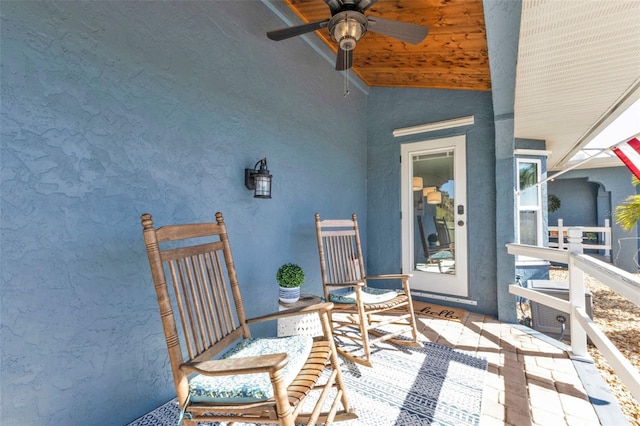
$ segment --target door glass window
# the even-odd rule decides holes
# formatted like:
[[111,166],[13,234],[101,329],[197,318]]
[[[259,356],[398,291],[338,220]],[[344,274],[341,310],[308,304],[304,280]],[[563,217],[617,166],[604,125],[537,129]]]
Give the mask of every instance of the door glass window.
[[454,207],[455,203],[454,182],[454,150],[448,150],[443,152],[413,155],[413,216],[415,233],[414,238],[414,259],[415,270],[434,273],[456,275],[456,263],[454,241]]
[[401,145],[401,189],[402,272],[413,274],[411,289],[418,294],[439,294],[445,297],[469,297],[469,276],[467,262],[466,156],[466,139],[464,135],[438,139],[433,139]]

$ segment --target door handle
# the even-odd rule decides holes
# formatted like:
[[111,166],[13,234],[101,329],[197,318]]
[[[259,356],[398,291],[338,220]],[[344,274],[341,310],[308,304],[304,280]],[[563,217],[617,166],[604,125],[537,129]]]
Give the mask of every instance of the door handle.
[[464,224],[465,224],[463,220],[459,220],[457,223],[458,226],[464,226]]

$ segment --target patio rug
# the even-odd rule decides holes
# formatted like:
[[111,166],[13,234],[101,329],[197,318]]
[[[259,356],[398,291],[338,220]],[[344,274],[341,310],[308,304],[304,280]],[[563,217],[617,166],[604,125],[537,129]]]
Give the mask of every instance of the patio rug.
[[442,306],[430,303],[422,302],[414,300],[413,303],[415,315],[450,320],[459,322],[463,322],[467,315],[467,311],[461,308]]
[[[484,378],[487,366],[485,359],[427,341],[422,348],[411,348],[384,342],[388,350],[377,351],[374,355],[372,368],[364,367],[342,359],[342,370],[350,405],[354,407],[359,419],[337,423],[346,426],[399,426],[444,425],[458,426],[479,424]],[[129,426],[176,426],[178,417],[177,403],[174,399],[130,424]]]

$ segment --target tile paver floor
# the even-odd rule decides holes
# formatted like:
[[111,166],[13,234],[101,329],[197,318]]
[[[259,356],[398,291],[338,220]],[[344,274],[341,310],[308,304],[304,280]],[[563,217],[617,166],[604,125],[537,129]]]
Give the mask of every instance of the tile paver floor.
[[510,425],[519,426],[538,425],[542,426],[573,425],[579,426],[600,425],[601,421],[591,403],[572,361],[566,352],[553,345],[535,337],[516,327],[479,314],[469,313],[463,323],[419,316],[419,330],[425,340],[477,354],[488,359],[488,368],[483,395],[481,425]]
[[[468,352],[485,358],[489,363],[484,385],[480,426],[512,425],[517,426],[558,426],[567,425],[584,426],[601,425],[610,426],[629,425],[616,404],[611,414],[599,408],[597,414],[589,398],[575,366],[568,353],[560,347],[526,332],[523,327],[505,323],[481,314],[468,313],[462,322],[419,316],[417,320],[421,339]],[[593,365],[593,371],[589,370],[586,376],[593,379],[593,373],[599,378],[599,374]],[[605,397],[612,401],[612,394]]]

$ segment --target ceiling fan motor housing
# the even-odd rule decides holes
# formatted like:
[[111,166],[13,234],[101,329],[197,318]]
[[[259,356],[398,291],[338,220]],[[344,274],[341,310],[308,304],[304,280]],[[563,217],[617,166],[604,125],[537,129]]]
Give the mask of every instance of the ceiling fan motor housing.
[[330,34],[333,40],[339,43],[340,48],[345,51],[353,50],[360,39],[366,32],[368,22],[366,18],[361,12],[353,11],[343,11],[334,15],[330,20],[328,25]]

